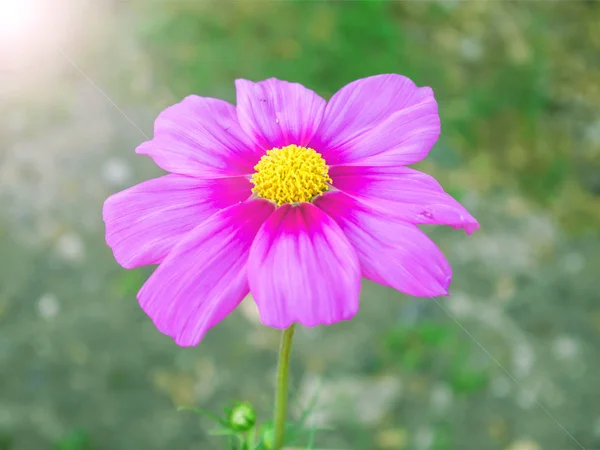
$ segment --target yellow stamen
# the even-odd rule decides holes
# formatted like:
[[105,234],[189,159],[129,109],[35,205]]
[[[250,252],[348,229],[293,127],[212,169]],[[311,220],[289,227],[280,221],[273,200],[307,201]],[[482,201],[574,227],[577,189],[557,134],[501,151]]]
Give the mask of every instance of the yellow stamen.
[[328,167],[322,156],[313,149],[294,145],[289,145],[282,148],[275,148],[267,151],[254,168],[256,172],[251,179],[254,184],[253,193],[260,197],[274,202],[279,206],[288,203],[308,202],[317,196],[328,190],[328,184],[332,181],[328,174]]

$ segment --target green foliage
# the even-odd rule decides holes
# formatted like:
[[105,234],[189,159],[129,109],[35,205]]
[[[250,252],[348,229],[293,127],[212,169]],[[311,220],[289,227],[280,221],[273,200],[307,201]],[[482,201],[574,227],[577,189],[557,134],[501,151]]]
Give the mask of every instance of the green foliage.
[[487,373],[469,370],[460,370],[452,373],[450,380],[450,384],[455,392],[459,394],[471,394],[481,390],[486,386],[489,378]]
[[436,356],[434,350],[448,345],[450,340],[454,338],[453,329],[447,326],[426,322],[422,322],[416,325],[400,325],[393,328],[386,332],[384,336],[384,352],[387,357],[394,360],[402,367],[409,370],[417,370],[424,367],[430,359]]
[[11,450],[13,447],[13,438],[9,435],[1,433],[0,434],[0,450]]
[[77,429],[70,432],[62,438],[53,446],[53,450],[93,450],[94,448],[92,445],[90,437],[87,431],[82,429]]
[[[590,193],[570,182],[578,177],[578,168],[586,167],[595,153],[590,151],[590,157],[577,159],[571,148],[580,146],[571,135],[574,126],[569,120],[557,120],[557,111],[574,112],[586,97],[592,106],[595,100],[581,92],[585,89],[597,96],[590,83],[571,80],[572,96],[565,100],[565,79],[573,79],[576,71],[566,69],[569,62],[576,68],[584,67],[597,51],[588,40],[589,54],[574,55],[568,41],[546,34],[564,21],[562,7],[529,9],[521,4],[464,2],[453,8],[441,2],[416,3],[375,1],[342,2],[289,1],[285,2],[235,2],[225,9],[216,3],[157,3],[153,20],[146,22],[143,31],[148,48],[157,62],[155,70],[162,84],[167,83],[178,98],[193,93],[216,95],[218,89],[230,100],[234,99],[232,82],[237,76],[257,80],[273,77],[301,82],[326,97],[350,81],[378,73],[399,73],[411,77],[420,85],[431,85],[435,90],[442,118],[442,136],[430,159],[444,167],[460,165],[471,174],[468,183],[457,188],[482,190],[517,186],[532,199],[554,209],[559,216],[569,222],[577,209],[580,224],[600,217],[582,204],[591,200]],[[554,200],[572,186],[576,186],[575,198],[558,206]],[[577,13],[587,17],[591,12],[577,5]]]
[[[200,408],[186,407],[179,407],[178,411],[188,411],[203,416],[218,425],[208,431],[208,435],[227,437],[228,441],[228,450],[268,450],[272,448],[274,436],[274,430],[272,421],[267,421],[261,424],[257,422],[253,406],[248,402],[236,402],[231,406],[224,407],[224,413],[222,417]],[[314,440],[316,431],[326,429],[307,426],[306,422],[316,403],[316,393],[301,414],[297,421],[286,424],[286,445],[306,445],[305,449],[314,450]],[[240,426],[240,415],[246,420],[242,420],[244,427]]]
[[136,295],[139,290],[144,283],[148,276],[147,271],[143,267],[142,269],[128,270],[121,270],[119,274],[115,279],[113,288],[117,295],[128,298]]
[[453,449],[453,442],[452,429],[450,425],[445,423],[437,424],[435,428],[434,440],[431,446],[431,450],[449,450]]
[[401,324],[387,331],[383,337],[383,356],[386,361],[390,361],[397,367],[404,371],[426,375],[433,368],[438,368],[441,378],[448,381],[450,386],[455,393],[461,395],[470,395],[482,390],[486,386],[489,377],[487,373],[470,367],[469,362],[469,343],[463,339],[457,327],[428,321],[422,321],[412,325]]

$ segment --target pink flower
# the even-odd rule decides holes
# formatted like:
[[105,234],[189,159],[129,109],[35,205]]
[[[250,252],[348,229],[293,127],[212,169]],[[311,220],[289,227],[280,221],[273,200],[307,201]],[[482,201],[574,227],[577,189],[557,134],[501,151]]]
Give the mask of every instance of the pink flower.
[[446,296],[451,279],[451,267],[437,246],[418,228],[418,224],[445,224],[471,232],[479,227],[477,221],[430,176],[406,167],[425,158],[441,133],[437,105],[430,87],[419,88],[406,77],[389,73],[358,80],[342,88],[328,102],[299,84],[271,79],[256,83],[237,79],[237,107],[216,99],[191,96],[163,111],[155,121],[155,138],[138,146],[136,153],[148,155],[169,174],[140,184],[107,198],[103,211],[107,241],[120,265],[128,269],[151,264],[160,265],[137,294],[141,306],[162,333],[169,335],[181,346],[197,345],[208,330],[228,315],[252,291],[264,325],[283,329],[297,322],[309,327],[351,319],[358,311],[361,276],[416,297]]

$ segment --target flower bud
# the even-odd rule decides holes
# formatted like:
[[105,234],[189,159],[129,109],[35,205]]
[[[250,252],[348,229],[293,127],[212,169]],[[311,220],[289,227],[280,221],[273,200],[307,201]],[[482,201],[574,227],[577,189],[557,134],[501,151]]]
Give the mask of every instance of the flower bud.
[[231,410],[229,414],[229,425],[234,431],[243,432],[250,430],[254,425],[256,421],[256,413],[253,408],[251,404],[247,402],[237,403]]

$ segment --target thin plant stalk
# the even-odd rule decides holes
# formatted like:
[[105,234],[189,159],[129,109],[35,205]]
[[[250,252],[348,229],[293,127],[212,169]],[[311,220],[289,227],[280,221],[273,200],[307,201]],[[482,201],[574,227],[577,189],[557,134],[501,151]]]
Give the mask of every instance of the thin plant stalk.
[[287,392],[289,372],[291,349],[292,342],[295,329],[295,324],[293,324],[283,331],[280,348],[277,375],[275,403],[274,424],[274,439],[273,450],[281,450],[284,444],[287,406]]

